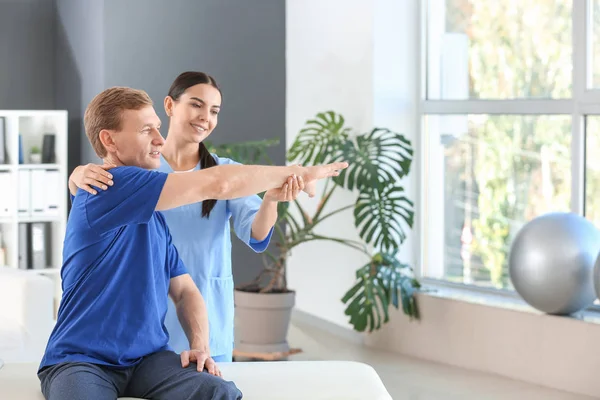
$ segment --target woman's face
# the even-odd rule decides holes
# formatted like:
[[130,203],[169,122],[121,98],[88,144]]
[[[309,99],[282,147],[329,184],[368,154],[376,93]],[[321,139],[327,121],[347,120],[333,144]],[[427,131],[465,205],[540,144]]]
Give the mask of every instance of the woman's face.
[[167,113],[171,118],[171,132],[195,143],[199,143],[209,136],[217,125],[221,102],[221,95],[219,90],[208,84],[199,84],[189,88],[181,95],[177,101],[174,101],[168,96],[165,101],[165,108]]

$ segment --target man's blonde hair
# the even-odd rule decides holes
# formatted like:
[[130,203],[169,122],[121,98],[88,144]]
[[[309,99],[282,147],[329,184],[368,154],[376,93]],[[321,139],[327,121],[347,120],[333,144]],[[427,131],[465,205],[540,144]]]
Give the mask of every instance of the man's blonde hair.
[[84,127],[88,138],[97,155],[101,158],[106,157],[106,150],[100,140],[99,135],[102,129],[119,131],[122,127],[122,116],[125,110],[138,110],[148,105],[152,106],[153,102],[145,91],[124,87],[113,87],[105,90],[96,96],[87,106],[84,117]]

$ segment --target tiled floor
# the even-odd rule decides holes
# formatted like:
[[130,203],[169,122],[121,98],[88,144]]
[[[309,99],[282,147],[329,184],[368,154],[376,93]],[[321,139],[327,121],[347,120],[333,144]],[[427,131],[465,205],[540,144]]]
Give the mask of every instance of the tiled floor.
[[496,376],[428,362],[364,347],[302,322],[295,320],[290,328],[288,339],[291,346],[301,348],[304,352],[290,357],[290,360],[349,360],[365,362],[375,368],[394,400],[504,400],[591,400],[591,397],[581,396],[553,390]]

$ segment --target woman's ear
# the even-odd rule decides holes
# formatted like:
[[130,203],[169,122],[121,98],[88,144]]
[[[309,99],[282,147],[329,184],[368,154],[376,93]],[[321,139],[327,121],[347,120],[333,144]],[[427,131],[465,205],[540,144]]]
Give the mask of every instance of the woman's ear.
[[172,97],[168,96],[166,96],[164,100],[164,106],[165,112],[168,117],[171,117],[173,114],[174,101]]

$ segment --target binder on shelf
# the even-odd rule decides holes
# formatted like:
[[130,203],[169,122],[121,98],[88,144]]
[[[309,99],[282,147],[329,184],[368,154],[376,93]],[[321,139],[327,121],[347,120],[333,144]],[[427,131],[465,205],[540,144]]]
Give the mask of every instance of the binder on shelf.
[[47,207],[46,202],[46,196],[48,192],[52,192],[53,188],[49,186],[45,180],[46,176],[46,170],[30,170],[30,187],[29,191],[30,197],[30,212],[32,217],[39,216],[45,216]]
[[39,222],[37,223],[31,223],[29,232],[30,236],[29,238],[30,248],[29,248],[31,260],[31,269],[45,269],[47,266],[47,223]]
[[0,117],[0,164],[9,164],[8,155],[7,142],[6,138],[7,134],[6,129],[6,118],[4,117]]
[[19,134],[18,141],[18,152],[19,152],[18,156],[19,164],[24,164],[23,149],[23,139],[21,134]]
[[11,172],[7,171],[0,171],[0,187],[3,191],[3,195],[0,196],[0,217],[8,217],[12,215],[12,204],[11,198],[14,194],[12,186]]
[[29,269],[29,227],[27,223],[19,223],[18,226],[18,269]]
[[55,143],[55,134],[44,134],[42,144],[42,163],[47,164],[51,164],[56,162]]
[[5,245],[4,238],[4,233],[0,226],[0,267],[5,267],[9,266],[7,253],[7,249]]
[[55,169],[50,169],[45,171],[46,172],[45,183],[44,187],[46,188],[45,198],[46,200],[46,215],[53,216],[59,215],[60,209],[60,204],[61,196],[63,195],[60,189],[62,187],[61,180],[60,171]]
[[18,216],[31,216],[31,197],[30,193],[31,181],[31,171],[27,170],[18,170],[18,206]]

